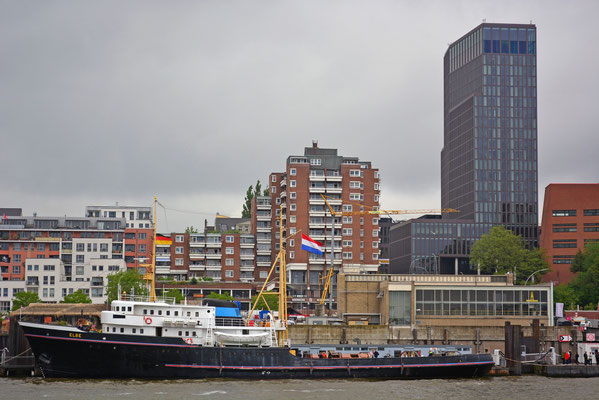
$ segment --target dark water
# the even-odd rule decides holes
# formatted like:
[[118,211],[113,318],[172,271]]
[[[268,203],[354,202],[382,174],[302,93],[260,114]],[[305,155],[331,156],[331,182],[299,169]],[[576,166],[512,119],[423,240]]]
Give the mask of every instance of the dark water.
[[242,399],[246,400],[263,399],[320,399],[343,400],[359,399],[364,400],[383,399],[387,400],[412,399],[519,399],[599,399],[599,378],[547,378],[536,376],[501,377],[478,379],[448,380],[377,381],[367,380],[291,380],[269,381],[205,380],[147,381],[129,380],[44,380],[40,378],[17,379],[9,378],[0,379],[0,399],[135,399],[149,400],[156,399]]

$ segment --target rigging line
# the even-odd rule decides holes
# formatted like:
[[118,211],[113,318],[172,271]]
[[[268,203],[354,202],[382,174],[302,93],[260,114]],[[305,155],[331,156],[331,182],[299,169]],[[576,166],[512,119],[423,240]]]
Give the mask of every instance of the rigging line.
[[206,215],[211,215],[215,213],[213,212],[191,211],[187,210],[183,210],[166,207],[159,202],[158,203],[162,208],[166,210],[178,212],[191,214]]

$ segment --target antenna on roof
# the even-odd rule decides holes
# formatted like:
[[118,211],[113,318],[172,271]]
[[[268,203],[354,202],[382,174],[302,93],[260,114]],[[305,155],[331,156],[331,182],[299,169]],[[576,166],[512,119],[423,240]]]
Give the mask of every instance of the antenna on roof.
[[486,23],[486,18],[485,18],[481,21],[484,23]]

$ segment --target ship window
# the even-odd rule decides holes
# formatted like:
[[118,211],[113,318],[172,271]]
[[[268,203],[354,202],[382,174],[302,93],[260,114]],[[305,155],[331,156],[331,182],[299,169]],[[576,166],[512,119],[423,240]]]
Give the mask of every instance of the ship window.
[[167,316],[170,316],[170,311],[167,310],[166,313]]
[[144,329],[140,329],[140,334],[143,334],[144,333]]
[[129,313],[130,312],[132,311],[132,307],[130,305],[128,308]]
[[113,327],[112,330],[114,332],[116,332],[116,327]]
[[195,336],[193,337],[197,336],[195,331],[193,331],[192,334],[192,336]]
[[124,328],[120,328],[120,332],[123,333],[124,333]]
[[195,312],[195,317],[199,317],[199,312]]
[[116,311],[120,311],[119,307],[120,308],[121,307],[117,306],[116,307]]
[[134,328],[131,330],[133,331],[131,332],[135,334],[136,332],[136,328]]
[[152,308],[150,311],[150,315],[154,315],[154,311]]
[[178,336],[182,336],[182,331],[178,331]]
[[174,311],[174,316],[178,316],[178,311]]
[[143,314],[147,314],[147,309],[144,309],[143,312]]
[[158,315],[162,315],[162,310],[158,310]]
[[185,336],[189,337],[187,336],[189,336],[189,331],[185,331]]
[[191,312],[188,311],[187,314],[188,318],[189,317],[191,316]]

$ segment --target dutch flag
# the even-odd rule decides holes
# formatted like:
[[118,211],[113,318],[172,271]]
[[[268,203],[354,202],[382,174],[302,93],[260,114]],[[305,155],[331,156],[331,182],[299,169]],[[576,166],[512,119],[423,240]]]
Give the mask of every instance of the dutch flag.
[[302,233],[302,249],[316,254],[321,255],[323,254],[322,249],[322,244],[312,239],[306,235]]

